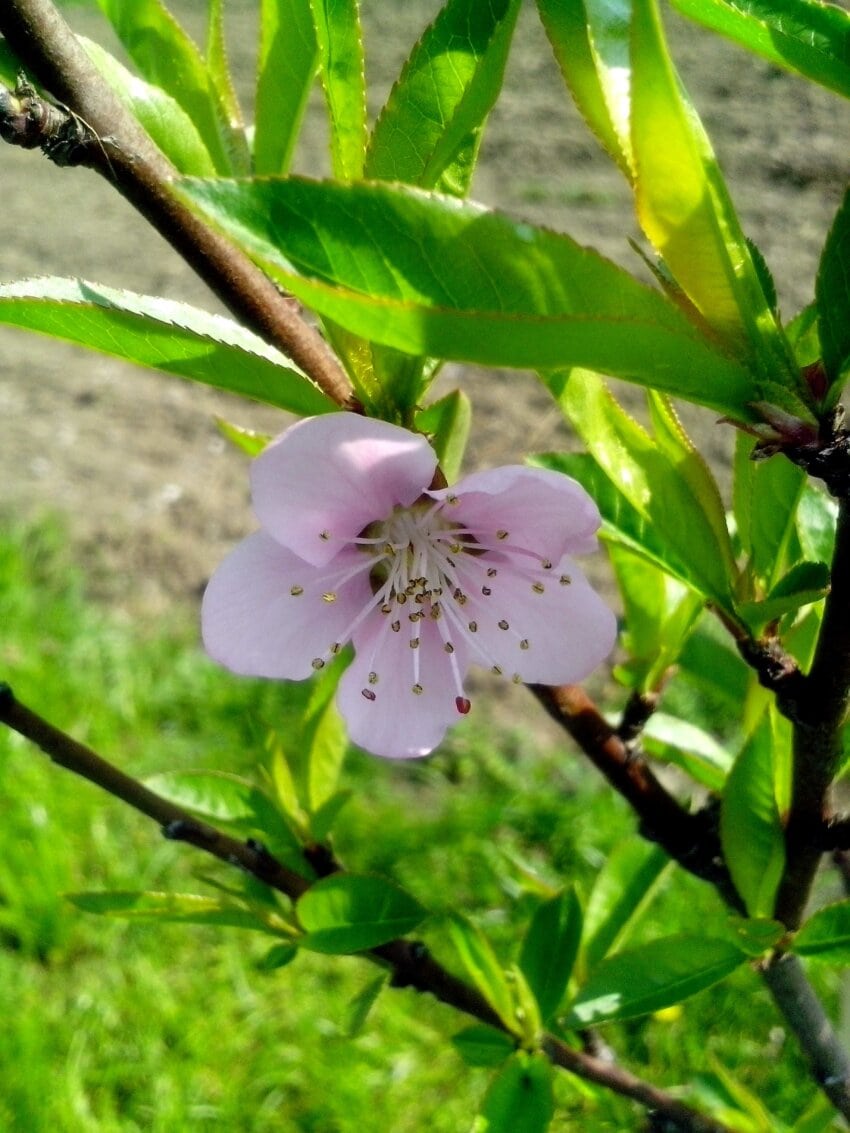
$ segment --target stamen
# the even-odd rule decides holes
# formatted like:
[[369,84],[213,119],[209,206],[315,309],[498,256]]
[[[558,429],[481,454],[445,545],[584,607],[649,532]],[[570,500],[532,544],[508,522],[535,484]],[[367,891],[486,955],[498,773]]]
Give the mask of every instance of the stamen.
[[482,586],[481,591],[482,595],[487,596],[491,596],[492,592],[491,588],[486,586]]
[[378,683],[378,676],[377,672],[371,671],[368,676],[368,682],[370,685],[374,685]]
[[467,698],[458,696],[455,700],[456,707],[459,714],[464,715],[469,714],[471,707],[471,702]]
[[541,594],[545,593],[545,587],[543,583],[539,582],[534,582],[531,588],[533,592],[537,594]]
[[323,593],[322,597],[324,602],[331,604],[337,600],[337,596],[336,592],[330,591]]
[[296,584],[290,587],[290,595],[294,597],[298,597],[304,594],[304,587]]
[[424,690],[422,684],[417,683],[412,686],[412,692],[416,695],[421,695]]
[[509,624],[504,618],[497,623],[499,628],[504,631],[507,631],[509,628]]
[[320,533],[319,538],[323,541],[328,542],[331,538],[331,533],[325,530]]
[[314,670],[321,670],[325,665],[325,661],[321,657],[317,657],[312,660],[311,665]]
[[367,688],[361,689],[361,695],[367,700],[372,702],[376,701],[377,697],[375,692]]
[[559,581],[560,585],[566,586],[571,584],[571,576],[564,574],[560,576]]
[[420,640],[417,636],[417,638],[411,638],[409,641],[409,645],[411,649],[418,649],[420,644]]
[[521,650],[526,651],[530,648],[530,642],[528,638],[520,640],[519,646]]

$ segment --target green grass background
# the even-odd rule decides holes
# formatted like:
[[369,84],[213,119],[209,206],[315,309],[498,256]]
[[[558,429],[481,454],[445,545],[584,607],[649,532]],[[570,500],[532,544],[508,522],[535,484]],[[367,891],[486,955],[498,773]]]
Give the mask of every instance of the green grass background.
[[[127,924],[82,913],[62,897],[65,892],[119,887],[205,892],[203,876],[232,880],[193,849],[165,841],[150,822],[57,767],[17,736],[0,729],[0,1130],[4,1133],[177,1133],[209,1130],[290,1133],[455,1133],[470,1130],[489,1072],[465,1066],[448,1039],[470,1021],[412,991],[385,990],[358,1035],[349,1037],[352,1001],[376,974],[365,960],[305,954],[277,973],[258,970],[271,941],[256,933],[188,926]],[[608,849],[633,833],[633,819],[577,754],[565,748],[536,752],[520,734],[488,729],[483,711],[456,730],[443,752],[428,761],[398,765],[351,753],[343,777],[354,793],[339,822],[334,848],[350,868],[382,871],[402,882],[430,909],[458,908],[484,926],[506,963],[513,959],[534,904],[534,876],[551,886],[575,880],[586,892]],[[197,646],[196,610],[179,610],[163,624],[137,620],[89,601],[60,524],[49,521],[0,531],[0,672],[22,700],[135,776],[199,766],[255,774],[266,734],[281,715],[281,685],[233,679],[206,660]],[[625,1065],[664,1086],[697,1084],[706,1096],[724,1096],[711,1060],[718,1059],[786,1121],[801,1113],[814,1091],[756,976],[744,971],[663,1018],[639,1020],[604,1031]],[[723,913],[707,886],[671,873],[637,929],[638,938],[705,929]],[[555,1130],[640,1130],[646,1118],[629,1103],[560,1075]],[[426,931],[430,946],[449,958],[439,939]]]

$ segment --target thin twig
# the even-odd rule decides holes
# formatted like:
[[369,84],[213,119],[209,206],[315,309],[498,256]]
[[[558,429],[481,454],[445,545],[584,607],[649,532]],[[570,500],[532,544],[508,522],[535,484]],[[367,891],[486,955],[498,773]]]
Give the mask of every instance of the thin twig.
[[[186,207],[170,190],[177,173],[124,107],[87,57],[74,34],[50,0],[4,0],[0,7],[0,32],[35,79],[68,109],[73,118],[86,126],[96,138],[96,144],[81,145],[75,159],[102,173],[178,252],[236,317],[293,360],[334,402],[344,407],[354,407],[351,386],[340,364],[318,331],[304,320],[290,298],[283,295],[272,281],[226,238],[212,229]],[[22,128],[20,144],[27,144],[28,133]]]
[[[0,683],[0,722],[37,745],[54,763],[84,778],[158,823],[167,837],[189,843],[224,862],[242,868],[269,887],[295,900],[310,888],[310,881],[277,861],[264,847],[252,840],[241,842],[194,818],[189,812],[156,794],[19,702],[8,685]],[[556,1036],[546,1035],[541,1047],[555,1065],[632,1100],[660,1114],[683,1133],[729,1133],[728,1127],[705,1117],[665,1092],[618,1066],[570,1047]],[[441,1002],[507,1032],[507,1028],[481,994],[441,966],[420,941],[398,939],[370,950],[366,957],[392,968],[392,985],[431,994]],[[332,872],[341,868],[337,863],[331,862]]]

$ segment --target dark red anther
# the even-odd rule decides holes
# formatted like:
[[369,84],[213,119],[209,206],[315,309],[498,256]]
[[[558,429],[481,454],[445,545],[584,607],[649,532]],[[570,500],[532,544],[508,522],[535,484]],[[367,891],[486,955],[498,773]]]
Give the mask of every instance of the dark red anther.
[[471,702],[466,698],[458,696],[455,701],[457,710],[461,715],[465,715],[469,713],[471,708]]

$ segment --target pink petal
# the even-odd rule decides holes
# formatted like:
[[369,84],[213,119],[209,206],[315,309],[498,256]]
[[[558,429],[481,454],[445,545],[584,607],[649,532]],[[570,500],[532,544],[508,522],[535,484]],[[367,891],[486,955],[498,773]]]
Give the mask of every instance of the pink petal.
[[[373,598],[366,568],[339,586],[340,573],[348,565],[369,564],[358,550],[347,550],[324,569],[309,565],[261,531],[249,536],[232,551],[214,573],[205,591],[202,608],[202,632],[205,648],[214,659],[239,674],[297,680],[313,675],[315,658],[326,658],[334,643],[345,644],[345,633],[358,613]],[[336,600],[328,602],[324,594],[336,592]]]
[[[467,599],[461,610],[466,625],[476,627],[467,640],[479,651],[473,662],[496,667],[508,678],[517,676],[522,682],[552,684],[574,683],[583,679],[608,656],[616,640],[617,626],[614,614],[592,588],[581,571],[569,558],[565,558],[548,572],[543,593],[538,593],[532,587],[532,581],[539,583],[540,571],[533,578],[516,570],[512,560],[496,555],[481,556],[470,569],[464,562],[463,586]],[[484,566],[496,567],[498,573],[491,578],[484,575]],[[560,582],[561,577],[569,578],[569,584]]]
[[254,507],[262,526],[279,542],[305,560],[318,566],[330,561],[344,541],[356,537],[370,522],[386,518],[395,506],[412,504],[429,485],[436,467],[436,457],[425,438],[388,423],[345,411],[300,421],[288,429],[253,462],[251,476]]
[[[391,758],[412,758],[427,755],[440,743],[448,727],[461,718],[456,702],[460,691],[436,623],[428,618],[417,624],[415,630],[406,625],[397,633],[390,629],[387,617],[381,615],[368,621],[355,636],[356,657],[341,679],[336,701],[346,721],[351,741],[373,754]],[[454,648],[461,676],[467,667],[466,652],[461,643]],[[409,641],[417,633],[419,637],[418,649],[412,649]],[[422,691],[417,694],[412,690],[418,679]],[[414,669],[414,654],[418,654],[419,672]],[[370,683],[370,674],[377,674],[377,683]]]
[[600,524],[600,516],[594,501],[580,485],[568,476],[549,470],[514,465],[472,473],[450,488],[431,492],[435,498],[457,497],[458,503],[450,512],[452,517],[474,529],[492,533],[492,542],[496,541],[496,531],[508,531],[507,545],[525,547],[556,563],[565,553],[578,554],[590,553],[597,548],[595,534]]

